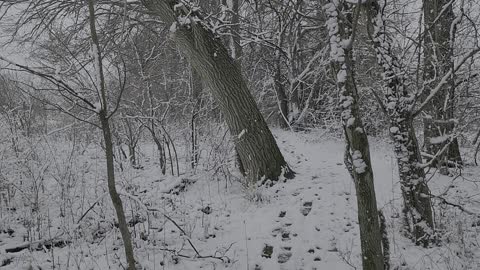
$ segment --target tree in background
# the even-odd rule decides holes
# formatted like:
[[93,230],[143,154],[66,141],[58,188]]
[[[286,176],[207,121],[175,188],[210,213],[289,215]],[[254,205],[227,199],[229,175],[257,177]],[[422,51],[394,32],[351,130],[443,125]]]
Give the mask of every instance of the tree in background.
[[[440,0],[423,0],[424,26],[423,41],[423,62],[424,68],[423,72],[424,88],[422,93],[424,98],[428,97],[441,80],[454,66],[454,53],[453,49],[457,25],[459,24],[463,16],[463,11],[461,15],[456,19],[453,11],[454,1]],[[455,122],[456,91],[455,74],[453,73],[441,87],[422,112],[424,125],[424,145],[426,153],[433,159],[431,166],[448,166],[452,164],[462,165],[462,159],[460,154],[458,141],[454,133]],[[463,10],[463,0],[460,7]]]
[[325,1],[312,1],[297,0],[293,1],[258,1],[245,3],[243,8],[245,16],[241,29],[243,41],[249,54],[259,55],[255,58],[246,60],[253,62],[257,62],[254,76],[262,76],[269,84],[268,90],[274,93],[275,105],[275,113],[278,117],[279,126],[284,129],[304,130],[309,128],[311,119],[316,117],[315,111],[321,108],[322,99],[331,95],[325,93],[327,76],[328,58],[328,43],[324,38],[327,34],[325,27],[325,18],[321,11]]

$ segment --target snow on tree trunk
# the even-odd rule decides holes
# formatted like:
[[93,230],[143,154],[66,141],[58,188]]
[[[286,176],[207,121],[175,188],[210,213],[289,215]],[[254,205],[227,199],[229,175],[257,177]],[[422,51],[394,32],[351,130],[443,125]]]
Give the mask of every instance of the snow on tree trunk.
[[[192,8],[182,2],[173,0],[141,0],[145,7],[167,24],[171,25],[170,29],[178,46],[188,57],[192,65],[199,74],[204,84],[212,93],[219,105],[228,126],[249,181],[254,182],[261,179],[277,180],[284,173],[287,178],[293,177],[294,173],[290,170],[253,98],[242,75],[240,70],[221,41],[210,28],[208,24],[199,13],[198,8]],[[238,136],[242,131],[244,135],[238,138]]]
[[352,13],[354,5],[336,0],[332,0],[325,7],[328,18],[327,23],[330,39],[330,55],[340,97],[340,105],[342,121],[347,144],[346,155],[346,165],[354,180],[356,189],[361,243],[363,269],[384,270],[384,261],[382,249],[381,235],[374,186],[373,173],[370,158],[368,139],[361,121],[358,104],[358,95],[354,79],[352,48],[353,36],[353,30],[352,25],[354,21]]
[[420,152],[413,125],[412,105],[414,100],[414,95],[408,92],[404,84],[404,80],[401,75],[398,62],[392,52],[390,39],[386,32],[383,18],[382,9],[376,1],[370,1],[370,19],[373,26],[373,37],[374,47],[377,54],[377,60],[383,71],[383,75],[385,82],[385,97],[384,104],[389,118],[390,126],[390,133],[394,143],[394,150],[398,166],[402,193],[404,201],[404,208],[403,212],[405,220],[405,225],[407,230],[411,235],[417,245],[427,246],[432,240],[434,233],[434,228],[432,210],[430,195],[430,191],[425,180],[425,173],[422,167],[418,165],[422,163]]

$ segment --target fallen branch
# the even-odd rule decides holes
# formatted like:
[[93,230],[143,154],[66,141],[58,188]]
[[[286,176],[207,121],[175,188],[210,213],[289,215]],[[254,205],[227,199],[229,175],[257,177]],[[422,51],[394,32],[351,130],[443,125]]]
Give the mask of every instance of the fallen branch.
[[63,247],[66,245],[71,243],[71,241],[63,239],[57,239],[60,237],[58,236],[50,239],[45,239],[31,242],[23,244],[18,246],[7,248],[5,250],[6,253],[16,253],[21,251],[25,249],[28,249],[43,250],[43,247],[49,249],[53,247]]
[[82,219],[88,214],[88,212],[92,210],[96,204],[98,204],[108,193],[106,192],[103,194],[98,198],[97,199],[84,213],[79,219],[76,223],[79,224]]

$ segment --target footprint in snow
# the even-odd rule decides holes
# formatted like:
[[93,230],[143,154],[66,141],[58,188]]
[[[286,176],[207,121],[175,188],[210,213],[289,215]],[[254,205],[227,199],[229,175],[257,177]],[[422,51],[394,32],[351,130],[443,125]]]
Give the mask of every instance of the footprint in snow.
[[281,248],[282,251],[279,253],[278,258],[278,263],[282,264],[287,262],[291,257],[292,256],[291,247],[287,246]]
[[283,228],[279,227],[275,228],[272,230],[272,236],[275,237],[282,232]]
[[266,243],[262,252],[262,255],[261,256],[265,258],[271,258],[271,255],[272,257],[274,247],[270,245],[267,244]]
[[271,234],[273,237],[277,237],[277,235],[281,235],[282,236],[282,240],[285,241],[290,239],[290,231],[286,229],[293,224],[291,223],[286,223],[280,227],[276,227],[272,230]]
[[305,216],[307,216],[310,212],[312,209],[312,204],[314,204],[310,201],[304,203],[302,208],[301,209],[301,213]]

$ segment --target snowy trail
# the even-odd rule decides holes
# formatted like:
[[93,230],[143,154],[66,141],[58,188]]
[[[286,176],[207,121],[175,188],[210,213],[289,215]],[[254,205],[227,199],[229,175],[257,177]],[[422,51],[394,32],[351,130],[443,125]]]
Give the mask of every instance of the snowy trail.
[[334,141],[311,142],[298,138],[290,138],[296,134],[277,133],[279,143],[289,162],[297,173],[296,178],[285,183],[278,183],[272,187],[261,191],[261,195],[267,202],[255,204],[242,199],[229,205],[233,213],[235,208],[243,208],[237,215],[218,222],[226,224],[213,242],[237,242],[237,260],[234,269],[247,269],[247,258],[246,245],[248,245],[248,260],[250,269],[353,269],[346,262],[358,265],[359,255],[358,227],[356,216],[356,198],[353,184],[342,162],[343,148],[341,144]]
[[[357,222],[356,199],[354,185],[343,164],[343,141],[333,139],[325,139],[321,135],[311,134],[305,135],[276,131],[277,140],[288,161],[297,172],[295,179],[282,183],[278,183],[271,188],[258,191],[265,200],[260,203],[253,203],[238,195],[240,191],[229,191],[222,200],[228,200],[228,217],[219,215],[216,221],[222,228],[214,239],[209,239],[204,247],[206,250],[229,243],[234,243],[230,254],[235,254],[233,265],[229,265],[226,269],[284,270],[361,269],[359,230]],[[463,259],[451,254],[452,246],[437,247],[426,249],[414,245],[407,239],[400,235],[400,214],[402,202],[394,158],[389,144],[371,139],[371,144],[378,208],[382,210],[386,217],[392,253],[392,264],[404,269],[477,269],[463,266]],[[437,177],[432,183],[432,191],[439,194],[452,179],[448,177]],[[211,202],[215,204],[216,199],[211,196]]]

